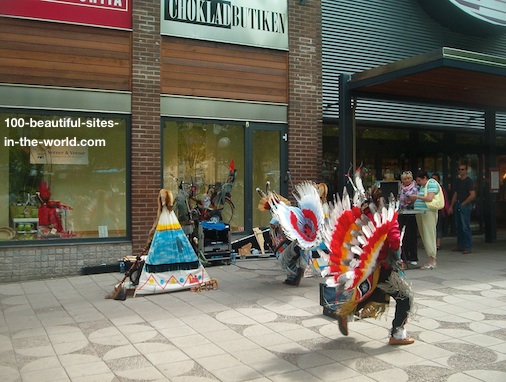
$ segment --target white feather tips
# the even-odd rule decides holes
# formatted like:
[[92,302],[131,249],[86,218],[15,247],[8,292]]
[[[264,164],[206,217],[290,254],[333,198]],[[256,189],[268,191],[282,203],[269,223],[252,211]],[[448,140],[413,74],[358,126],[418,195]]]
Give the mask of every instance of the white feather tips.
[[354,278],[355,276],[353,271],[349,271],[345,273],[340,275],[337,279],[337,284],[340,285],[344,286],[344,289],[346,289],[350,288],[353,283]]
[[[325,282],[327,286],[332,287],[337,287],[338,285],[336,281],[333,277],[329,277]],[[327,274],[323,275],[325,270],[323,271],[322,272],[322,276],[325,277],[329,275]]]
[[287,238],[295,242],[303,249],[307,250],[315,248],[321,243],[324,233],[325,216],[319,193],[315,184],[310,182],[304,182],[295,186],[295,191],[294,196],[298,203],[298,207],[288,206],[278,199],[270,198],[271,212],[275,218],[279,221]]
[[363,246],[365,246],[367,243],[367,238],[363,235],[359,235],[357,238],[358,242]]
[[313,203],[316,199],[321,207],[320,197],[317,189],[314,183],[308,182],[304,182],[295,186],[295,191],[294,195],[302,209],[303,202],[309,203]]
[[351,251],[355,254],[360,256],[363,252],[362,248],[359,246],[352,246],[351,249]]

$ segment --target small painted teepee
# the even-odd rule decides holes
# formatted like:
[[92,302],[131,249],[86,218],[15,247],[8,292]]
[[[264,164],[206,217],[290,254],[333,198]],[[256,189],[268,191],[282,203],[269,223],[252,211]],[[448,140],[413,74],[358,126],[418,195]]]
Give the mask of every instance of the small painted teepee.
[[155,224],[153,237],[138,284],[135,291],[135,295],[162,293],[185,289],[210,281],[208,274],[196,255],[173,210],[173,196],[171,190],[161,189],[159,196],[159,202],[158,216]]

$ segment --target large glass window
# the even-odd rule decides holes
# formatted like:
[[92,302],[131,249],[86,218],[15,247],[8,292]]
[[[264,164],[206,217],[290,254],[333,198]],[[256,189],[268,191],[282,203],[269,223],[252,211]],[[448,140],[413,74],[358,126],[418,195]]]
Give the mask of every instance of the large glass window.
[[98,115],[85,115],[41,114],[2,112],[0,116],[0,136],[2,148],[0,152],[0,233],[2,239],[13,240],[53,240],[74,238],[123,237],[127,235],[127,119],[122,117]]
[[163,121],[163,155],[164,187],[172,190],[175,196],[179,193],[181,197],[177,198],[182,208],[178,208],[178,219],[183,222],[189,218],[185,204],[187,201],[192,219],[229,223],[231,231],[240,231],[244,229],[244,125],[235,124],[204,122],[172,121]]
[[327,125],[323,125],[323,149],[322,178],[324,183],[326,183],[329,189],[329,195],[333,195],[342,191],[338,184],[339,159],[338,155],[339,133],[339,129],[337,126]]
[[[264,189],[268,181],[271,190],[281,194],[281,178],[280,159],[281,155],[280,151],[281,133],[279,130],[254,130],[253,139],[253,186]],[[268,227],[271,218],[271,214],[265,211],[258,210],[258,204],[260,200],[260,196],[255,192],[253,206],[253,227]]]

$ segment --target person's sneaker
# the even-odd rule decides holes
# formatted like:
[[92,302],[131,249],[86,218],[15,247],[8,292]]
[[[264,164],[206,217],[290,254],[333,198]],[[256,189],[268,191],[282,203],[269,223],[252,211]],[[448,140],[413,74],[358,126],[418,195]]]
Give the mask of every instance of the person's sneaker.
[[408,345],[414,343],[414,339],[410,337],[407,336],[407,333],[405,329],[401,327],[398,327],[392,336],[390,337],[389,342],[390,345]]
[[304,275],[304,269],[298,268],[295,278],[287,278],[284,282],[285,284],[295,286],[299,286],[301,280]]
[[297,274],[294,280],[294,286],[299,286],[300,282],[304,275],[305,269],[298,268]]
[[323,307],[323,315],[333,318],[333,319],[337,319],[338,317],[338,315],[336,311],[326,307]]
[[390,336],[389,343],[391,345],[406,345],[413,344],[415,340],[413,339],[415,338],[407,337],[403,339],[397,339],[392,336],[391,338]]
[[345,316],[339,315],[337,318],[339,330],[344,336],[348,336],[347,319],[347,317]]
[[418,262],[416,261],[411,261],[410,264],[412,266],[417,266],[418,264]]

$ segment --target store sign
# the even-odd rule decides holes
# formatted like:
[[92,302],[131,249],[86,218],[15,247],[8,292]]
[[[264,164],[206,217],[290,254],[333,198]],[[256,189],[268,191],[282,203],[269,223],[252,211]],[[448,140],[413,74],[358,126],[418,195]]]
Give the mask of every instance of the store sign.
[[56,164],[88,165],[88,147],[86,146],[77,147],[69,145],[70,146],[55,146],[51,147],[33,146],[30,147],[30,164],[46,164],[44,165]]
[[430,15],[440,23],[452,29],[462,33],[480,35],[494,33],[500,33],[506,31],[506,2],[503,0],[418,0],[419,4]]
[[0,15],[34,19],[48,20],[57,22],[81,24],[103,27],[117,28],[122,29],[132,29],[132,0],[0,0]]
[[288,17],[287,0],[161,0],[161,34],[189,38],[263,47],[282,50],[288,50]]

